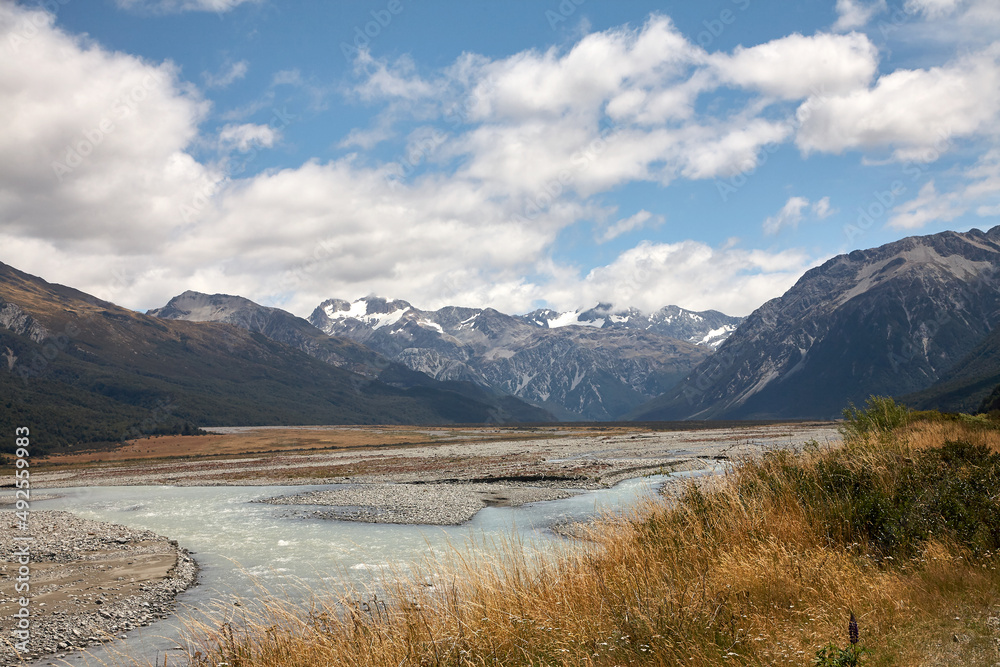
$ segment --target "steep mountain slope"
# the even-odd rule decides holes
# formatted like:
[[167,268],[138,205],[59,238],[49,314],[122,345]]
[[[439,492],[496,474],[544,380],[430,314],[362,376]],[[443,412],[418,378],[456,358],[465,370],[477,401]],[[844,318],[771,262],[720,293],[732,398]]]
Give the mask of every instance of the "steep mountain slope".
[[[36,441],[41,448],[68,447],[90,442],[114,441],[144,433],[180,431],[186,422],[197,425],[242,424],[481,422],[507,419],[505,403],[487,404],[470,395],[433,387],[397,388],[324,363],[286,345],[227,324],[163,320],[129,311],[68,287],[54,285],[0,263],[0,406],[0,430],[26,425],[40,435]],[[535,409],[528,409],[532,418],[545,414]]]
[[860,404],[870,394],[900,395],[921,390],[933,384],[975,348],[1000,320],[1000,226],[985,233],[978,230],[909,238],[874,249],[839,256],[806,273],[785,295],[767,302],[748,317],[713,357],[700,364],[683,382],[629,416],[635,419],[836,417],[849,400]]
[[492,309],[447,307],[436,311],[421,311],[404,301],[370,297],[352,303],[332,298],[319,306],[308,320],[330,335],[345,336],[368,346],[386,356],[437,379],[471,381],[544,407],[562,418],[607,420],[616,418],[675,383],[712,350],[638,328],[583,326],[544,326],[525,317],[509,316]]
[[165,319],[201,322],[223,322],[266,336],[271,339],[298,349],[323,362],[372,378],[377,378],[388,384],[405,387],[434,385],[434,380],[387,359],[373,350],[347,338],[327,335],[304,319],[277,308],[262,306],[242,297],[218,294],[212,295],[187,291],[169,301],[164,307],[147,311],[147,315]]
[[998,384],[988,396],[981,403],[977,410],[978,413],[990,413],[1000,411],[1000,384]]
[[996,327],[973,350],[950,369],[936,382],[926,389],[901,397],[900,401],[916,409],[935,409],[948,412],[974,413],[1000,382],[1000,327]]

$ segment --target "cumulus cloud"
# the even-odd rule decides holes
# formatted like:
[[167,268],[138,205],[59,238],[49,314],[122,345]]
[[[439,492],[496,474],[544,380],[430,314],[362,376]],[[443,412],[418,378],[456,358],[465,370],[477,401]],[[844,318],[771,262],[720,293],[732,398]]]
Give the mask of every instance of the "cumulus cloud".
[[946,66],[920,70],[898,70],[880,77],[873,87],[857,89],[846,93],[813,97],[800,107],[796,143],[805,152],[820,151],[838,153],[851,149],[893,148],[898,159],[913,159],[921,154],[937,156],[941,153],[940,145],[953,138],[974,136],[980,134],[995,136],[1000,127],[1000,49],[992,47],[986,50],[965,56]]
[[553,300],[567,308],[572,304],[607,302],[622,306],[630,304],[650,312],[667,304],[682,304],[691,309],[718,309],[736,315],[745,315],[762,302],[788,290],[804,271],[817,263],[800,251],[772,253],[729,246],[717,248],[695,241],[684,241],[677,243],[661,243],[643,242],[623,253],[613,263],[591,270],[582,281],[563,279],[561,286],[557,280],[550,288]]
[[176,68],[168,63],[157,65],[120,53],[113,53],[52,27],[50,16],[5,3],[0,4],[0,34],[5,42],[25,19],[46,26],[0,59],[0,107],[5,108],[5,131],[0,134],[0,219],[5,233],[43,240],[66,250],[114,252],[129,256],[168,238],[178,225],[177,204],[214,178],[212,172],[185,151],[198,134],[197,125],[207,110],[205,103],[178,80]]
[[877,49],[863,33],[853,33],[842,35],[820,33],[812,36],[792,35],[749,48],[737,47],[731,55],[716,55],[711,58],[718,74],[724,81],[786,99],[801,99],[811,95],[846,93],[867,85],[876,73],[878,62]]
[[[218,145],[224,152],[272,146],[282,139],[276,128],[248,121],[249,105],[209,138],[199,129],[209,106],[170,63],[151,63],[58,30],[46,14],[0,2],[0,41],[8,43],[28,16],[42,26],[0,62],[0,108],[7,110],[8,130],[0,135],[0,246],[20,267],[136,308],[157,306],[184,289],[236,293],[303,314],[329,296],[355,297],[375,291],[434,307],[450,304],[488,305],[517,313],[543,301],[562,309],[603,301],[652,309],[671,303],[743,314],[789,287],[814,260],[800,251],[767,252],[687,241],[639,243],[603,265],[586,271],[551,259],[556,242],[567,228],[595,220],[616,220],[597,235],[604,241],[663,222],[646,209],[619,220],[600,195],[637,181],[661,184],[735,174],[755,167],[762,147],[795,139],[804,152],[878,148],[913,150],[927,146],[926,132],[943,120],[949,137],[987,135],[996,121],[996,56],[982,50],[938,69],[891,72],[876,80],[877,52],[862,34],[793,35],[719,55],[691,44],[665,16],[653,15],[645,24],[588,34],[570,46],[493,58],[466,54],[444,68],[427,71],[406,56],[382,61],[363,51],[358,53],[356,99],[375,108],[372,126],[350,132],[341,145],[362,148],[396,137],[424,168],[406,170],[361,154],[226,179],[215,167],[192,158],[192,146]],[[790,229],[808,214],[820,219],[832,214],[828,197],[815,202],[793,196],[766,228]],[[949,194],[932,189],[895,212],[904,225],[949,213],[934,203]],[[299,86],[321,103],[330,90],[290,69],[275,76],[271,86]],[[128,7],[180,11],[234,6],[190,0],[144,3],[123,1]],[[739,87],[731,105],[703,105],[702,95]],[[985,160],[967,187],[992,188],[991,163]],[[242,75],[237,65],[204,81],[221,85]],[[810,115],[793,117],[798,100],[808,99]],[[397,120],[419,130],[396,135]],[[996,203],[983,193],[976,204],[988,208]]]

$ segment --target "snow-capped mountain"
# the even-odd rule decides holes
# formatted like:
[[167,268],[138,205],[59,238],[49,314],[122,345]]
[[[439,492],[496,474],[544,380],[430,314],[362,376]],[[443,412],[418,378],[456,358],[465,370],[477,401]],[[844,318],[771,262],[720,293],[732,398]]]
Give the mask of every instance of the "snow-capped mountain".
[[616,310],[609,304],[600,304],[596,307],[583,311],[579,310],[560,313],[547,309],[537,310],[521,317],[531,322],[547,328],[556,328],[575,325],[609,329],[636,329],[654,332],[669,337],[688,341],[694,344],[717,348],[733,333],[744,318],[729,316],[714,310],[695,312],[671,305],[648,315],[634,308]]
[[434,311],[423,311],[402,300],[368,297],[351,302],[334,298],[324,302],[309,317],[310,322],[329,334],[351,338],[402,364],[441,380],[468,380],[540,405],[566,419],[614,419],[668,388],[711,353],[713,343],[730,332],[740,320],[717,313],[689,313],[673,306],[648,316],[633,310],[612,313],[608,306],[569,313],[539,310],[527,315],[512,316],[490,309],[447,307]]
[[344,337],[328,335],[305,320],[281,309],[262,306],[242,297],[222,294],[211,295],[188,291],[170,300],[164,307],[151,310],[146,314],[163,319],[202,322],[220,322],[233,325],[299,350],[326,363],[356,374],[361,378],[374,379],[397,389],[415,389],[424,398],[447,408],[442,414],[446,421],[460,421],[478,415],[473,421],[478,421],[484,413],[493,421],[550,421],[553,415],[544,410],[528,405],[514,397],[499,394],[467,382],[441,382],[386,358],[370,348]]

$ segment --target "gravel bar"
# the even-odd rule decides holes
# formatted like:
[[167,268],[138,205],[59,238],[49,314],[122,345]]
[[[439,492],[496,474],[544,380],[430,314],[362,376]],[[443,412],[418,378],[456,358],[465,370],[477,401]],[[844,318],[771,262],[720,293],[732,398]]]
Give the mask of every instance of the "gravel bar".
[[[22,532],[14,512],[2,511],[0,517],[0,617],[11,620],[20,610],[20,596],[28,595],[29,637],[26,652],[16,653],[15,646],[21,639],[5,621],[0,642],[0,665],[11,667],[46,656],[62,658],[71,652],[121,637],[122,633],[166,617],[174,610],[174,597],[193,584],[197,576],[197,565],[188,552],[173,541],[149,531],[85,519],[63,511],[34,511],[30,513],[27,530]],[[19,559],[29,559],[28,591],[17,592],[15,588],[22,566]],[[28,546],[29,556],[18,555]]]
[[532,502],[565,498],[573,495],[568,490],[556,488],[499,484],[429,483],[425,484],[383,483],[350,485],[342,488],[265,499],[259,502],[277,505],[310,506],[323,506],[323,510],[315,510],[311,514],[318,518],[376,523],[445,525],[457,525],[467,522],[486,506],[518,506]]

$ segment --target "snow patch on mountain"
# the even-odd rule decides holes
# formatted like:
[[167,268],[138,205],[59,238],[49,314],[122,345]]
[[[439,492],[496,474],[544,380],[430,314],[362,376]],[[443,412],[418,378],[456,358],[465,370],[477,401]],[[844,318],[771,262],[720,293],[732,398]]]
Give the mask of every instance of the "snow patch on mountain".
[[[707,356],[740,320],[712,311],[696,317],[681,317],[675,325],[665,325],[663,312],[646,315],[636,309],[614,309],[610,304],[564,312],[542,309],[523,315],[508,315],[489,308],[446,307],[435,311],[423,311],[403,301],[371,296],[351,302],[332,298],[315,309],[309,321],[328,334],[348,337],[371,348],[393,360],[440,380],[467,380],[557,411],[563,418],[614,419],[670,387]],[[671,306],[661,310],[675,314],[688,311]]]

